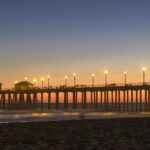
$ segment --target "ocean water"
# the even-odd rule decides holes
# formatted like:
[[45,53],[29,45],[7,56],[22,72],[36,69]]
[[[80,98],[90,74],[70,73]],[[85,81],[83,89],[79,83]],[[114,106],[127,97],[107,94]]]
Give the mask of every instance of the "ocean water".
[[[77,108],[73,108],[73,104],[72,103],[68,103],[68,107],[65,109],[64,110],[65,106],[64,108],[64,103],[59,103],[58,109],[57,107],[56,109],[56,105],[55,103],[51,103],[50,108],[49,110],[48,105],[47,103],[43,103],[43,107],[42,111],[53,111],[57,110],[64,111],[70,111],[77,112],[83,110],[89,112],[87,111],[104,112],[133,112],[142,111],[140,112],[147,111],[145,112],[150,111],[150,104],[145,105],[145,103],[142,103],[140,108],[140,104],[138,102],[137,106],[134,102],[133,105],[130,103],[129,103],[127,108],[127,104],[120,103],[120,107],[119,104],[119,103],[111,105],[113,104],[110,103],[106,106],[104,103],[102,104],[99,103],[96,108],[93,103],[93,105],[92,105],[89,103],[88,102],[85,109],[82,103],[78,103],[76,107]],[[41,109],[41,103],[38,103],[36,106],[36,110],[32,107],[28,110],[34,111],[40,111]],[[26,109],[27,111],[27,109],[21,106],[19,110],[25,111]],[[9,107],[8,109],[8,104],[6,104],[5,107],[5,110],[9,110]],[[11,111],[15,110],[12,108],[15,106],[12,106],[12,107],[10,110]],[[0,109],[0,110],[4,110],[4,109]]]
[[0,114],[0,123],[13,123],[20,122],[18,123],[34,122],[57,121],[74,120],[78,120],[89,119],[87,120],[94,119],[109,119],[126,118],[133,118],[146,117],[150,117],[150,112],[138,112],[134,113],[126,112],[122,113],[114,112],[82,112],[84,111],[78,112],[35,112],[17,111],[12,113],[8,112],[6,112],[2,114]]
[[68,108],[64,110],[64,104],[62,103],[59,104],[59,108],[57,110],[56,108],[56,104],[54,103],[51,104],[51,108],[49,110],[48,108],[48,104],[46,103],[43,104],[43,110],[41,110],[41,105],[42,104],[38,103],[36,110],[32,108],[29,110],[25,109],[15,110],[13,109],[9,110],[8,107],[7,103],[6,105],[6,109],[1,109],[0,112],[0,123],[9,123],[20,122],[20,123],[29,122],[53,121],[70,120],[89,119],[102,119],[121,118],[140,117],[150,117],[150,112],[148,109],[148,104],[145,110],[145,105],[146,104],[142,103],[142,109],[140,109],[140,104],[138,104],[136,112],[136,106],[135,102],[133,105],[133,109],[132,111],[132,106],[129,102],[128,108],[129,108],[127,112],[127,105],[125,105],[125,111],[124,108],[124,104],[120,103],[120,112],[119,109],[119,104],[116,105],[116,108],[114,103],[113,107],[112,108],[112,104],[108,104],[108,110],[106,110],[106,108],[104,104],[98,104],[98,105],[97,109],[96,107],[95,109],[93,104],[92,108],[90,103],[87,104],[87,108],[83,110],[83,105],[80,103],[78,103],[77,108],[73,109],[73,104],[71,103],[68,104]]

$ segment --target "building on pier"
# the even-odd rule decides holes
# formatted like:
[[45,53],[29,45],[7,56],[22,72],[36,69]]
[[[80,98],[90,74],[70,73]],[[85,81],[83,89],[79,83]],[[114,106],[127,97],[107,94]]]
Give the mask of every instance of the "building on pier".
[[25,81],[21,81],[23,82],[20,82],[16,84],[15,85],[15,90],[30,90],[34,89],[34,85],[32,83]]
[[0,92],[2,89],[2,83],[0,83]]

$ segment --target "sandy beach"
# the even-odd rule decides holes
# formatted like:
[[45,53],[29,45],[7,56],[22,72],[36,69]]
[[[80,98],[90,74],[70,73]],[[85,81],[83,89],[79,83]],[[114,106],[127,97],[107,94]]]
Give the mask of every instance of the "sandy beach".
[[52,121],[37,122],[17,123],[0,123],[0,149],[9,150],[21,150],[19,149],[30,150],[34,149],[39,150],[41,149],[46,150],[52,149],[61,150],[76,150],[78,149],[93,150],[97,149],[102,150],[121,150],[119,149],[126,150],[150,150],[150,117],[140,117],[138,118],[127,118],[101,119],[79,120]]

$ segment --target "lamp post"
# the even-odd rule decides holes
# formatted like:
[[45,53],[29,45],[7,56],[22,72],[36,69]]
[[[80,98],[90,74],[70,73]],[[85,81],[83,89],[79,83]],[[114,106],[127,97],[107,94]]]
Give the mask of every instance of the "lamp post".
[[42,90],[44,87],[44,79],[45,78],[41,77],[42,86]]
[[73,73],[74,83],[74,88],[76,85],[76,73]]
[[64,77],[65,79],[65,87],[67,87],[67,82],[68,76],[65,75]]
[[49,90],[50,82],[50,76],[49,75],[47,76],[48,80],[48,88]]
[[126,86],[127,80],[127,73],[128,72],[124,71],[124,82]]
[[96,74],[91,74],[92,80],[92,87],[94,87],[95,75]]
[[143,77],[143,86],[145,83],[145,77],[146,67],[142,67]]
[[107,86],[107,79],[108,81],[107,77],[108,79],[107,74],[108,76],[108,71],[106,70],[104,71],[105,79],[105,86]]

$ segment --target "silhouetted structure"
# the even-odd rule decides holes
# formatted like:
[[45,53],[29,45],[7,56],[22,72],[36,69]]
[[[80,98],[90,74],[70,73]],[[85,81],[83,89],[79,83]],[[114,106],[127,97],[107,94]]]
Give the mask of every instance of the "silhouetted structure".
[[33,89],[33,84],[26,81],[21,81],[23,82],[20,82],[16,84],[15,85],[15,90],[29,90]]
[[[63,106],[64,104],[64,109],[67,110],[69,105],[69,93],[72,94],[72,107],[75,111],[78,107],[79,101],[78,103],[79,92],[82,96],[82,100],[81,105],[84,110],[88,108],[87,97],[87,93],[90,93],[90,109],[104,112],[113,111],[128,111],[132,112],[137,111],[150,111],[150,84],[144,83],[146,84],[131,84],[121,85],[111,84],[103,86],[86,86],[60,87],[56,87],[40,89],[38,88],[34,89],[32,84],[25,82],[24,82],[20,84],[17,84],[17,86],[21,86],[21,88],[16,87],[16,90],[10,90],[0,91],[0,103],[1,109],[7,109],[11,110],[16,109],[39,109],[44,110],[43,95],[47,93],[47,106],[50,111],[52,108],[51,106],[52,94],[55,95],[55,109],[59,109],[60,107],[60,93],[63,93],[64,99]],[[40,105],[38,105],[38,96],[36,95],[40,95],[41,97],[40,101]],[[8,97],[8,100],[5,98]],[[6,108],[6,104],[8,105]]]

